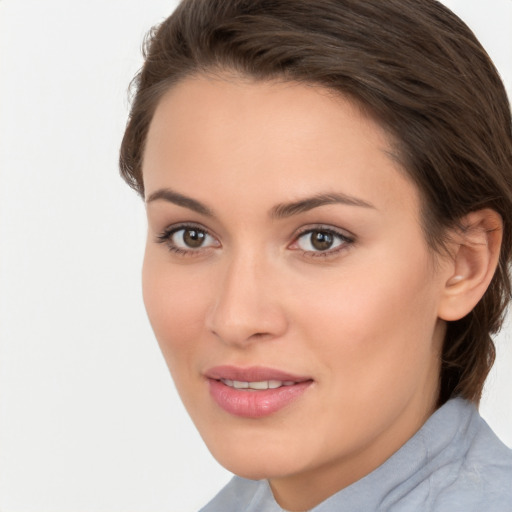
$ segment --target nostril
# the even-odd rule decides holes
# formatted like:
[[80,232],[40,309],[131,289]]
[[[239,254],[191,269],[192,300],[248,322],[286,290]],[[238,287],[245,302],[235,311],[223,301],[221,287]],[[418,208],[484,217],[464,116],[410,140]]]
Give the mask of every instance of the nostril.
[[270,331],[266,331],[253,329],[249,326],[245,325],[240,325],[236,326],[232,325],[222,325],[210,329],[210,332],[219,340],[224,343],[232,345],[238,345],[242,347],[252,342],[263,341],[270,339],[281,334],[280,329],[277,329],[275,334]]
[[256,340],[270,336],[269,335],[269,333],[261,332],[257,332],[250,336],[249,339],[253,339]]

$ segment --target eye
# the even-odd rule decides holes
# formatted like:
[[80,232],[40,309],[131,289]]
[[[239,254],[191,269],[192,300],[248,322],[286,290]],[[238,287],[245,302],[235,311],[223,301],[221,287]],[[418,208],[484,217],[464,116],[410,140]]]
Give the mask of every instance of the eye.
[[210,236],[204,231],[194,228],[184,228],[176,231],[170,236],[169,241],[173,243],[177,247],[183,249],[196,249],[205,245],[206,245],[209,240]]
[[170,227],[157,237],[158,243],[165,243],[170,250],[181,254],[185,253],[196,252],[199,250],[214,247],[219,247],[220,244],[216,238],[209,234],[207,230],[198,226],[180,226]]
[[307,253],[331,254],[335,253],[353,243],[354,239],[342,233],[336,231],[331,228],[316,228],[314,229],[309,229],[298,236],[290,248],[302,250]]

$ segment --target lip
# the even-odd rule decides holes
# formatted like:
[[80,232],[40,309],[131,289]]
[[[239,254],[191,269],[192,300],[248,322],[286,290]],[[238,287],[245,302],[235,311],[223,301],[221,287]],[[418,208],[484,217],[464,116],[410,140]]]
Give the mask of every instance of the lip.
[[248,367],[246,368],[225,365],[211,368],[203,373],[207,378],[216,380],[225,379],[251,382],[258,381],[272,380],[287,381],[302,382],[312,380],[310,376],[298,376],[281,370],[259,366]]
[[[244,368],[232,366],[218,366],[208,369],[204,374],[208,381],[210,394],[217,405],[227,412],[233,415],[246,418],[260,418],[276,413],[301,397],[313,382],[312,377],[295,375],[281,370],[259,366]],[[288,385],[273,389],[251,391],[236,389],[223,383],[221,379],[246,382],[271,381],[294,382],[294,385]]]

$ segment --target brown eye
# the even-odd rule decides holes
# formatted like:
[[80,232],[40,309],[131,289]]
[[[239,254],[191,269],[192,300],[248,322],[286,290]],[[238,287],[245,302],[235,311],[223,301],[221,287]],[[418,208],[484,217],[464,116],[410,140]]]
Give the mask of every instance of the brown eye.
[[196,248],[201,247],[205,240],[207,236],[205,232],[194,229],[185,229],[180,231],[184,232],[182,236],[183,243],[187,246],[191,248]]
[[292,246],[292,248],[303,250],[307,253],[327,253],[325,254],[335,253],[338,248],[340,249],[353,243],[354,239],[336,231],[329,229],[312,229],[302,233],[296,240]]
[[313,231],[310,235],[310,243],[315,249],[319,251],[323,251],[327,250],[331,248],[334,242],[334,236],[330,233],[323,231]]
[[172,250],[184,252],[197,252],[201,249],[220,247],[219,241],[205,230],[194,226],[183,226],[176,228],[171,228],[158,237],[158,241],[165,244]]

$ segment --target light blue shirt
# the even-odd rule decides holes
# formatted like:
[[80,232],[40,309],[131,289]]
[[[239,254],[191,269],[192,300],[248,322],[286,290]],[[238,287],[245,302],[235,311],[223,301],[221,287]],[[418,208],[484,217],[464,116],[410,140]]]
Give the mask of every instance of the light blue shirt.
[[[435,412],[414,436],[382,465],[360,480],[332,496],[311,510],[311,512],[474,512],[512,512],[512,451],[501,442],[481,417],[473,404],[462,399],[452,399]],[[268,481],[255,481],[234,477],[201,512],[284,512],[274,499]]]

